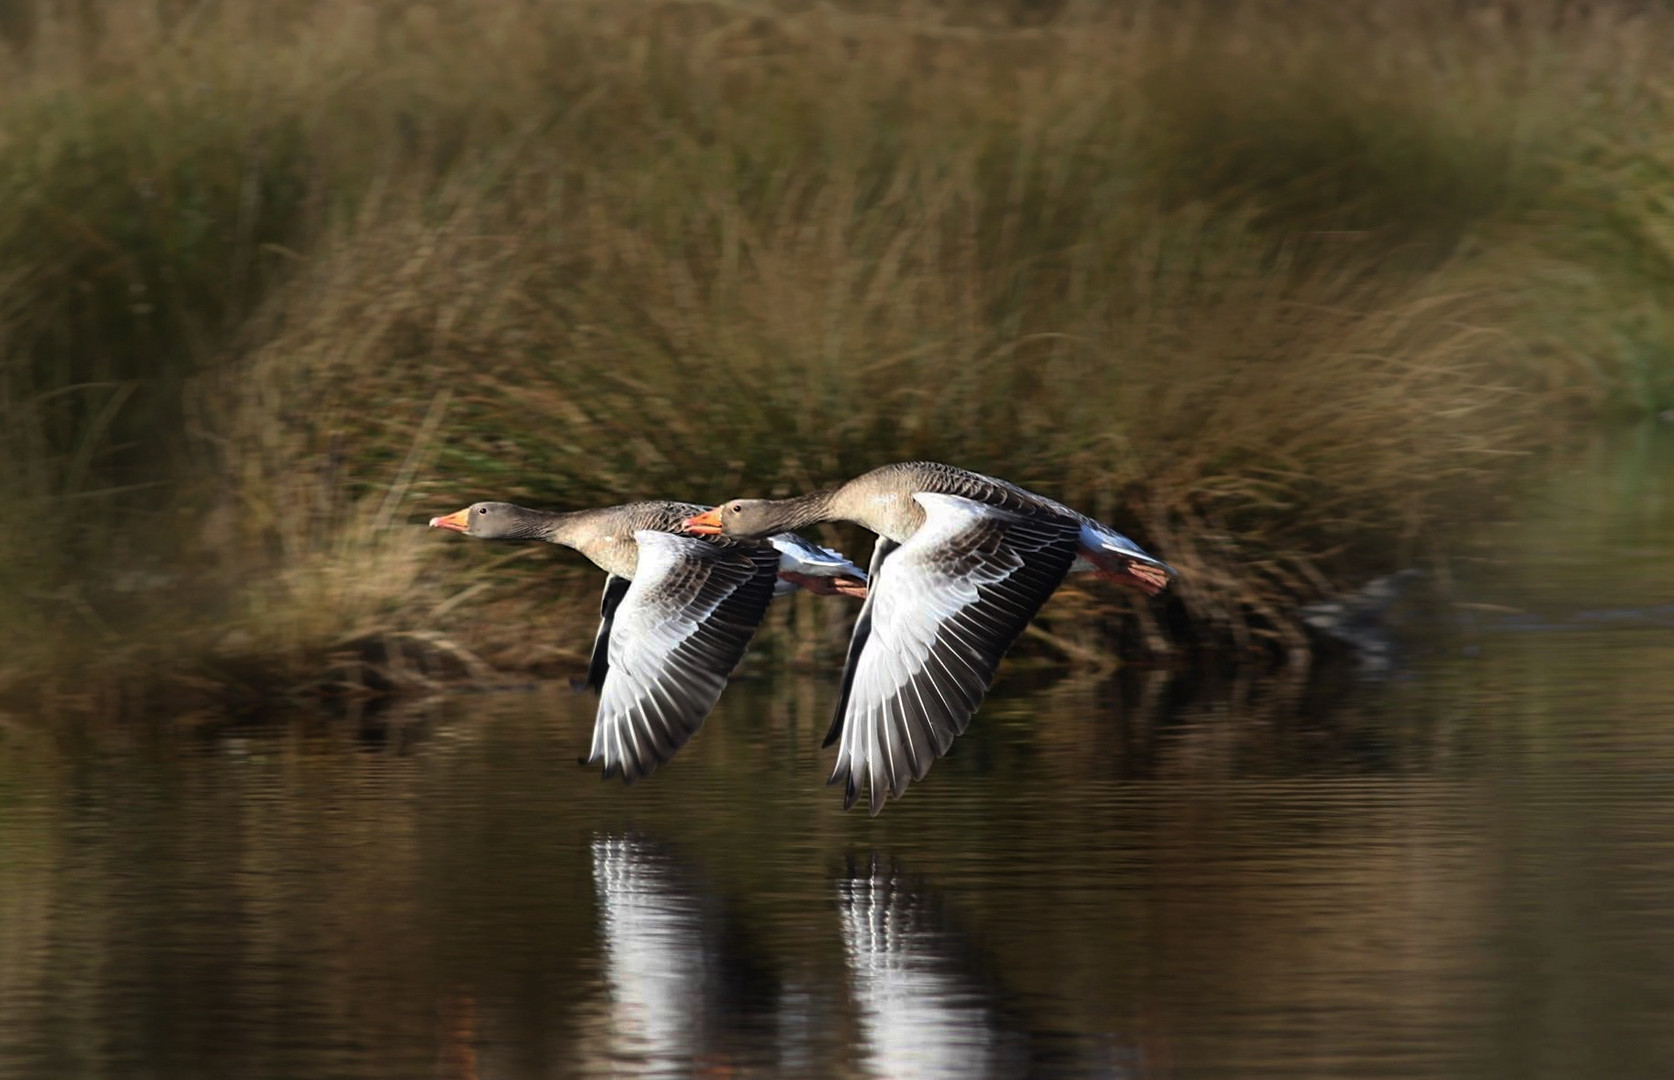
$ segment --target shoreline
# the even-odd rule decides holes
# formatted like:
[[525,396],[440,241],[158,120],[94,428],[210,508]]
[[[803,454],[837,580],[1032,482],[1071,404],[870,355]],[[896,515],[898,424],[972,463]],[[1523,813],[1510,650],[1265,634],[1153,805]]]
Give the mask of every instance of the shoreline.
[[[17,669],[0,673],[0,703],[23,710],[119,718],[154,711],[158,699],[185,713],[406,701],[440,694],[575,687],[587,668],[586,647],[597,621],[584,610],[575,612],[566,634],[571,640],[521,650],[508,634],[474,640],[433,629],[380,629],[353,634],[300,654],[215,651],[132,657],[110,665],[84,661],[44,675],[34,687]],[[1302,677],[1316,665],[1377,660],[1378,624],[1353,592],[1341,603],[1299,605],[1295,614],[1300,623],[1313,611],[1306,650],[1282,649],[1273,638],[1255,651],[1238,648],[1230,635],[1188,642],[1163,640],[1157,649],[1160,619],[1135,619],[1136,597],[1111,601],[1108,587],[1069,587],[1053,597],[1006,657],[1001,679],[1045,671],[1108,675],[1124,669],[1183,671],[1229,667]],[[798,603],[777,602],[734,677],[755,678],[773,671],[838,678],[848,629],[857,605],[831,605],[828,598],[797,597]],[[1343,621],[1354,633],[1334,633],[1319,610],[1344,606],[1354,614]],[[528,609],[517,601],[484,609],[484,622]],[[1368,582],[1375,590],[1386,576]]]

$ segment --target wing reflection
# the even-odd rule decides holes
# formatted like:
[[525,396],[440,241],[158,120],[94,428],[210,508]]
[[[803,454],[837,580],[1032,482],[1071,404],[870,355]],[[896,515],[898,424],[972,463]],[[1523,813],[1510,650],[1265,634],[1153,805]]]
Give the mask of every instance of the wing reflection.
[[865,1063],[874,1075],[891,1078],[1020,1075],[1028,1068],[1027,1039],[1003,1024],[987,984],[977,975],[970,945],[946,924],[933,897],[900,870],[874,859],[869,869],[852,869],[837,885],[841,931],[863,1037]]
[[690,1071],[694,1063],[721,1070],[736,1062],[740,1047],[771,1045],[781,995],[778,979],[755,955],[738,924],[723,907],[694,886],[691,874],[661,846],[638,838],[596,837],[592,843],[593,870],[604,940],[604,964],[609,993],[610,1056],[640,1061],[648,1072]]

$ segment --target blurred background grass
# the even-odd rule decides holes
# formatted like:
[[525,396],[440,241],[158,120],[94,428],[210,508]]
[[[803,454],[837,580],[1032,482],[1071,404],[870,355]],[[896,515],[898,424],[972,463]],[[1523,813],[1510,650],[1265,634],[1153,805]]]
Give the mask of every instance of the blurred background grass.
[[[495,670],[569,672],[588,643],[597,577],[577,556],[459,543],[424,531],[424,518],[488,496],[565,509],[651,496],[706,501],[809,489],[893,460],[927,456],[1006,476],[1114,523],[1185,572],[1168,606],[1144,607],[1097,584],[1065,589],[1042,623],[1053,647],[1072,658],[1136,648],[1302,649],[1298,605],[1396,567],[1440,559],[1459,528],[1491,510],[1520,459],[1590,418],[1673,407],[1674,17],[1663,4],[1407,0],[1147,3],[338,2],[0,2],[0,690],[113,709],[168,695],[398,683]],[[766,658],[824,658],[849,612],[800,598],[771,615]],[[861,535],[834,529],[824,537],[865,558]]]

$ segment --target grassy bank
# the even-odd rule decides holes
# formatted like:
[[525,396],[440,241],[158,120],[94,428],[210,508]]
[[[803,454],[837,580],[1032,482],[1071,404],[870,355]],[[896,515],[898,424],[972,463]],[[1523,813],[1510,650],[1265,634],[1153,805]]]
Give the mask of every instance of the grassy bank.
[[[733,3],[138,4],[111,1],[10,19],[0,97],[0,570],[0,690],[115,706],[136,695],[402,683],[488,671],[570,672],[587,642],[596,578],[577,559],[427,536],[422,520],[484,496],[571,507],[642,497],[788,493],[908,456],[946,459],[1026,483],[1123,527],[1185,572],[1169,604],[1144,607],[1094,584],[1065,590],[1042,623],[1060,656],[1192,646],[1268,652],[1302,647],[1298,605],[1376,573],[1444,558],[1450,532],[1491,507],[1518,460],[1588,414],[1674,406],[1672,109],[1674,22],[1642,7],[1409,3],[780,6]],[[765,659],[815,658],[842,637],[844,613],[804,601],[774,613]],[[864,558],[857,535],[828,534]]]

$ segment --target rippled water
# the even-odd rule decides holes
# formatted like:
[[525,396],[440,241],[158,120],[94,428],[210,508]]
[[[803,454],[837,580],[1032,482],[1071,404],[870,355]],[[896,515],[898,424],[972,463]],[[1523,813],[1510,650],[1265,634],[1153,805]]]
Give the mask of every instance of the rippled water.
[[818,744],[834,689],[830,679],[737,683],[695,743],[652,781],[627,790],[579,771],[591,702],[567,691],[467,696],[365,722],[323,717],[184,734],[167,725],[83,735],[15,719],[0,728],[0,1077],[549,1077],[618,1074],[998,1076],[1666,1076],[1674,1048],[1674,442],[1665,431],[1619,435],[1557,465],[1521,520],[1483,538],[1496,560],[1463,564],[1450,608],[1413,617],[1393,672],[1374,681],[1343,671],[1308,684],[1135,673],[1113,681],[1061,680],[1037,692],[1003,684],[952,756],[879,819],[840,812]]

